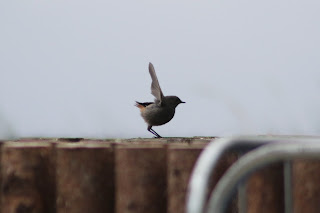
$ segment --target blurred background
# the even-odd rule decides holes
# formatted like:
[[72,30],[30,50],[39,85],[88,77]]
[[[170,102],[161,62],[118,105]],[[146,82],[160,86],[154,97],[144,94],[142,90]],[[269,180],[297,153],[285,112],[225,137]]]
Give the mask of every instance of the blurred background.
[[269,134],[320,135],[320,59],[320,2],[316,0],[292,1],[277,0],[261,1],[93,1],[74,0],[31,1],[0,1],[0,139],[20,137],[74,137],[111,138],[152,137],[140,115],[139,109],[134,106],[135,101],[152,101],[153,97],[150,93],[151,79],[148,72],[148,62],[154,64],[164,95],[177,95],[187,104],[177,106],[175,118],[166,125],[154,128],[160,135],[181,137],[194,136],[225,136],[241,134]]

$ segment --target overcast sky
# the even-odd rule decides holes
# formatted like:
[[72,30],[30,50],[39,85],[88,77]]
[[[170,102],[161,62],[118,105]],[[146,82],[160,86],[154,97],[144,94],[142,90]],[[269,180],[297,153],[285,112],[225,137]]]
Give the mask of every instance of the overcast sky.
[[134,107],[134,101],[152,101],[153,97],[150,93],[151,79],[148,72],[148,62],[154,64],[164,95],[176,95],[187,103],[177,107],[174,119],[164,126],[153,127],[161,136],[222,136],[242,134],[273,134],[316,135],[320,134],[320,1],[316,0],[220,1],[98,1],[68,0],[42,1],[0,1],[0,138],[21,137],[83,137],[100,138],[119,137],[123,138],[140,137],[152,137],[140,115],[138,108]]

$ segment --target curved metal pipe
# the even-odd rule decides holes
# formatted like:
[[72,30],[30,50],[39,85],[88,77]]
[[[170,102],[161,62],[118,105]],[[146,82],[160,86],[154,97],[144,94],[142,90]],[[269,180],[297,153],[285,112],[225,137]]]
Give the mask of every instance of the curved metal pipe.
[[194,167],[190,180],[188,187],[186,207],[186,213],[202,213],[204,210],[204,208],[208,194],[208,185],[218,161],[225,152],[232,150],[244,150],[252,149],[275,140],[274,137],[237,137],[233,138],[225,138],[217,139],[209,144],[204,150],[199,157]]
[[222,213],[226,208],[229,199],[239,183],[244,179],[248,177],[251,173],[260,168],[268,164],[276,162],[283,161],[291,160],[295,158],[320,159],[320,139],[315,140],[308,140],[301,143],[301,139],[296,143],[291,143],[271,144],[260,148],[254,151],[250,152],[244,156],[231,166],[229,170],[225,174],[219,181],[210,197],[207,212]]
[[242,136],[244,137],[221,138],[211,142],[204,150],[199,157],[196,163],[192,173],[188,187],[186,205],[186,213],[200,213],[204,212],[208,194],[208,185],[218,161],[225,152],[232,150],[242,151],[246,151],[251,150],[265,144],[281,140],[291,141],[294,140],[300,140],[295,137],[281,136],[264,136],[248,137]]

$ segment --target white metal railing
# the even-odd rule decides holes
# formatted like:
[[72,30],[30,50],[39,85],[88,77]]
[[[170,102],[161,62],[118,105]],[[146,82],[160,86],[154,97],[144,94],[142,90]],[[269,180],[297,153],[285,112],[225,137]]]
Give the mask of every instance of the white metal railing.
[[[291,173],[291,160],[298,157],[311,158],[320,158],[320,138],[312,137],[290,137],[266,136],[264,137],[240,137],[219,139],[209,144],[200,156],[192,173],[188,190],[186,208],[187,213],[207,213],[212,212],[219,213],[224,211],[228,201],[231,199],[232,192],[236,191],[239,185],[241,190],[245,194],[242,180],[262,166],[275,162],[284,161],[285,197],[285,209],[286,213],[292,212]],[[251,151],[234,163],[219,181],[211,195],[208,203],[206,203],[209,194],[208,187],[210,179],[214,173],[218,161],[224,153],[231,150],[242,152],[246,152]],[[239,201],[239,212],[242,213],[246,212],[246,204],[242,203],[245,199]]]

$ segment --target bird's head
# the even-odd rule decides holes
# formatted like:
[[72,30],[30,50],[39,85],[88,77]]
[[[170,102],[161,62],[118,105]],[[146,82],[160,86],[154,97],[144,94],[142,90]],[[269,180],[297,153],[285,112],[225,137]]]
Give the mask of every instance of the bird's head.
[[176,108],[177,106],[178,105],[182,103],[186,103],[182,101],[181,102],[180,98],[179,98],[176,96],[165,96],[164,99],[164,101],[166,105],[171,107]]

